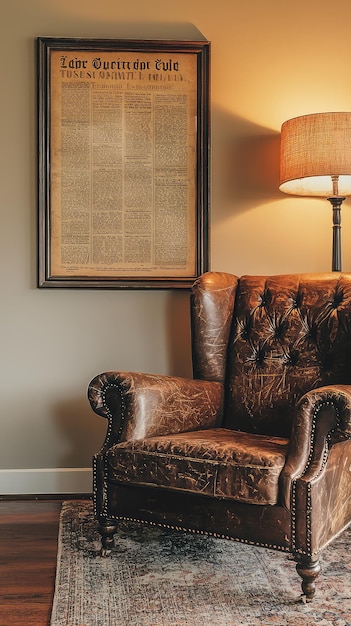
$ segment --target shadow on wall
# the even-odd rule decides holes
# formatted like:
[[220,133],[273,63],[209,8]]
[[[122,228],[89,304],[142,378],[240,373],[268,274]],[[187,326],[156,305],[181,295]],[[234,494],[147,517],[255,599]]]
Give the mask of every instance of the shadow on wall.
[[[278,200],[282,195],[278,188],[279,182],[279,168],[280,134],[259,126],[217,108],[213,112],[212,120],[213,134],[212,166],[213,176],[213,191],[212,216],[216,221],[250,209],[263,200]],[[166,310],[166,335],[169,372],[174,375],[192,377],[190,310],[190,290],[174,290],[169,293]]]
[[[251,208],[263,200],[277,200],[283,196],[278,188],[279,182],[279,168],[280,134],[218,109],[214,110],[212,119],[213,133],[212,167],[213,171],[213,199],[212,212],[216,221]],[[188,377],[192,377],[190,309],[190,290],[174,290],[169,293],[166,310],[166,335],[169,372],[174,375]]]
[[190,312],[190,289],[184,290],[178,290],[170,291],[167,299],[165,315],[166,315],[166,346],[168,362],[168,370],[171,375],[192,378],[191,351]]
[[277,200],[282,198],[282,194],[279,190],[279,174],[280,134],[222,110],[217,107],[213,112],[212,118],[213,136],[212,162],[213,180],[213,199],[212,212],[215,212],[215,219],[220,219],[249,210],[261,202],[269,200]]
[[116,21],[113,26],[113,38],[150,39],[177,40],[202,41],[207,39],[192,22],[148,22],[140,21],[130,22],[126,21],[124,22]]
[[61,460],[61,467],[71,468],[92,467],[92,457],[101,447],[105,438],[107,427],[107,420],[95,414],[90,407],[87,397],[72,397],[64,400],[56,404],[53,408],[53,414],[58,429],[68,443],[69,447],[66,454]]
[[[91,467],[92,457],[100,448],[104,441],[107,429],[107,420],[95,414],[90,407],[87,397],[83,396],[76,397],[72,396],[56,403],[52,410],[57,429],[67,445],[67,451],[60,460],[60,466],[66,468]],[[190,317],[190,290],[178,290],[168,291],[165,306],[165,349],[167,357],[167,373],[176,376],[192,377],[191,360]],[[160,328],[160,341],[162,332]]]

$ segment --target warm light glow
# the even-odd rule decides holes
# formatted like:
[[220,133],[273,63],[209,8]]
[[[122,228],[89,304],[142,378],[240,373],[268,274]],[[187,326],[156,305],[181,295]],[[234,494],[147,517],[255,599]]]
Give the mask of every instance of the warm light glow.
[[[314,176],[312,177],[300,178],[282,183],[279,187],[281,191],[291,194],[307,196],[323,196],[327,197],[333,195],[333,186],[331,176]],[[351,176],[339,176],[338,187],[338,195],[343,196],[351,195]]]
[[289,120],[282,125],[281,133],[280,190],[286,193],[300,195],[325,196],[335,195],[335,188],[333,189],[332,176],[339,176],[337,196],[346,196],[351,195],[351,112],[337,112],[335,113],[321,113],[302,116]]

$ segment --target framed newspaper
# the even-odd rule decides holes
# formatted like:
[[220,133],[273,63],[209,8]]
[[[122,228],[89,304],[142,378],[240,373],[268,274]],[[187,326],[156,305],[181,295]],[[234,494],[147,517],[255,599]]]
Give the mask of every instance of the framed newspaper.
[[197,276],[208,269],[209,153],[209,73],[210,43],[206,41],[163,41],[86,39],[38,37],[38,165],[39,187],[38,287],[136,288],[188,288]]

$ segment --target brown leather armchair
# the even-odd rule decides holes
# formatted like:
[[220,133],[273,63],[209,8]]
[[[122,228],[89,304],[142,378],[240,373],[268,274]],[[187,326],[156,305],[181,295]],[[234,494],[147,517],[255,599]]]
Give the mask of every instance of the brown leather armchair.
[[196,280],[191,293],[193,379],[147,374],[110,371],[100,374],[90,382],[88,394],[93,411],[108,419],[107,436],[102,448],[94,458],[94,498],[104,555],[110,552],[119,519],[137,520],[178,529],[204,533],[292,553],[295,559],[306,599],[310,601],[315,591],[315,579],[320,572],[319,553],[351,522],[351,274],[317,274],[237,277],[224,273],[209,272]]

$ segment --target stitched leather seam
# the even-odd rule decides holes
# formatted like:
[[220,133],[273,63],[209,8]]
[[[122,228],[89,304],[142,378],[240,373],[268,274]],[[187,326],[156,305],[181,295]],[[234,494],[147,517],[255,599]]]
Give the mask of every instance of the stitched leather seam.
[[147,456],[159,458],[160,457],[167,459],[178,461],[184,460],[189,461],[195,463],[208,464],[220,466],[224,465],[226,466],[241,467],[251,469],[258,469],[261,471],[281,471],[284,466],[285,458],[282,465],[268,466],[264,466],[248,464],[232,461],[222,460],[224,461],[219,461],[211,459],[190,457],[186,456],[176,455],[170,455],[166,453],[155,452],[149,451],[135,451],[129,450],[126,454],[141,456]]

